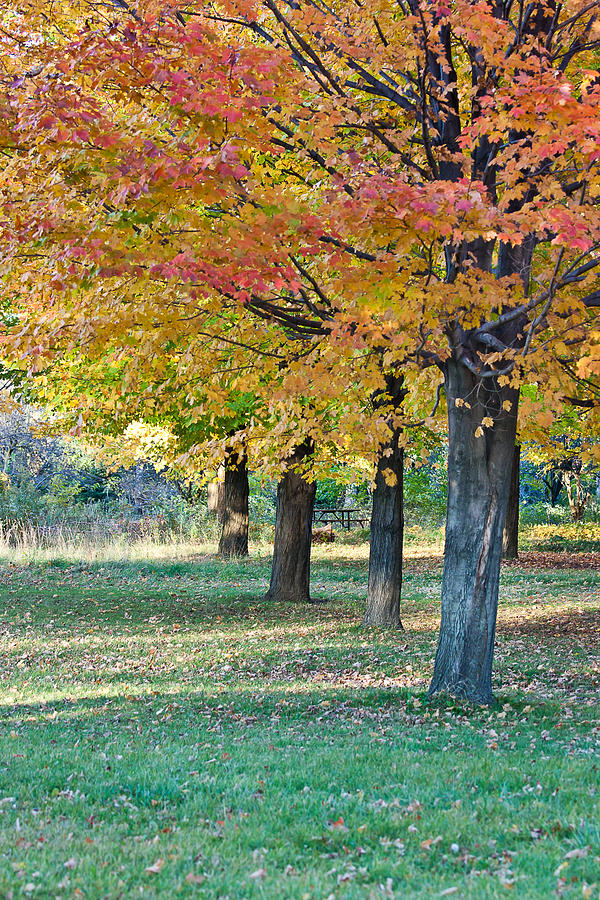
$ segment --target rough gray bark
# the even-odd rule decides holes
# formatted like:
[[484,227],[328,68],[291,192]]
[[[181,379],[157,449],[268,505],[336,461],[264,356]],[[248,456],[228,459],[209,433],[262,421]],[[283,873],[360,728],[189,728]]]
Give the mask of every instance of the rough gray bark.
[[508,559],[518,559],[519,502],[520,472],[520,458],[521,448],[517,443],[514,449],[511,474],[510,489],[507,512],[503,535],[503,558]]
[[223,517],[223,526],[218,551],[218,555],[222,557],[239,557],[248,555],[248,532],[249,516],[248,511],[249,491],[247,457],[245,449],[241,447],[228,454],[225,463]]
[[[439,640],[430,692],[447,691],[453,695],[484,703],[493,702],[491,681],[503,532],[510,486],[510,478],[515,442],[518,394],[514,389],[499,385],[495,377],[483,379],[473,374],[458,361],[452,359],[446,364],[445,379],[449,426],[448,499],[442,594],[442,617]],[[487,415],[495,421],[493,427],[483,428],[482,436],[476,436],[476,430]],[[510,412],[503,409],[503,401],[511,401]]]
[[[403,505],[403,449],[398,446],[400,431],[396,430],[387,445],[383,448],[377,465],[370,531],[369,575],[367,601],[363,624],[401,628],[400,609],[402,582],[402,559],[404,522]],[[388,484],[383,473],[390,469],[396,480],[396,484]],[[382,455],[385,450],[392,450],[389,456]]]
[[313,447],[311,441],[304,441],[290,458],[285,472],[278,485],[274,547],[270,586],[265,596],[266,600],[300,603],[311,602],[310,591],[310,561],[312,537],[312,521],[316,490],[316,482],[306,480],[295,468],[312,454]]

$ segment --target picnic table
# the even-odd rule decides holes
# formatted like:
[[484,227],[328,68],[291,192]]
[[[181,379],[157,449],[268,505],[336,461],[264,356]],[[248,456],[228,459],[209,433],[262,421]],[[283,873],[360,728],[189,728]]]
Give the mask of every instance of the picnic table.
[[315,508],[313,512],[313,525],[337,525],[347,530],[354,526],[357,527],[366,527],[369,523],[369,518],[363,510],[335,507],[331,508]]

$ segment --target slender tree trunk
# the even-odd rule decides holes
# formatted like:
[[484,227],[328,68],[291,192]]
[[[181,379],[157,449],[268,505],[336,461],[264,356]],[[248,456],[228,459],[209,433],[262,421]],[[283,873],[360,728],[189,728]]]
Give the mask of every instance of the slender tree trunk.
[[[516,432],[518,392],[507,386],[500,386],[496,378],[478,378],[459,362],[450,359],[446,367],[446,390],[449,426],[448,496],[445,551],[442,590],[442,616],[438,647],[430,693],[444,691],[478,702],[491,703],[493,699],[491,682],[504,522],[507,508]],[[481,426],[485,416],[494,420],[491,427]],[[510,404],[510,411],[502,407],[507,400]]]
[[503,558],[508,559],[518,559],[519,505],[520,469],[520,456],[521,450],[520,446],[516,444],[514,450],[508,505],[503,537]]
[[312,521],[316,490],[316,481],[309,482],[294,468],[311,456],[313,449],[312,442],[307,440],[300,445],[289,459],[287,468],[278,485],[274,547],[270,586],[265,596],[266,600],[300,603],[311,602],[310,591],[310,563],[312,532]]
[[225,465],[223,516],[223,527],[219,545],[218,555],[222,557],[239,557],[248,555],[248,532],[249,516],[248,511],[249,491],[247,457],[245,449],[241,447],[227,454]]
[[543,481],[548,493],[550,501],[552,507],[555,507],[563,487],[562,473],[556,469],[550,469],[546,477],[544,477]]
[[563,480],[566,488],[568,499],[573,521],[578,522],[583,520],[586,505],[590,498],[590,494],[585,491],[581,482],[581,477],[579,471],[573,471],[565,470],[563,473]]
[[223,523],[225,503],[225,490],[224,477],[225,475],[224,466],[219,467],[217,480],[209,482],[207,486],[207,499],[208,511],[216,515],[218,522]]
[[351,509],[356,506],[357,498],[357,485],[354,481],[346,485],[344,495],[344,505],[343,503],[345,509]]
[[[377,464],[370,531],[369,577],[366,609],[362,624],[393,627],[401,629],[400,608],[402,581],[402,560],[404,521],[403,504],[403,450],[400,445],[401,429],[391,423],[389,439],[381,448]],[[386,377],[386,387],[384,392],[374,398],[374,409],[390,404],[394,411],[399,411],[405,394],[404,379],[389,373]]]
[[[370,531],[370,547],[367,604],[363,621],[364,625],[390,626],[402,629],[400,617],[400,608],[402,581],[402,559],[404,520],[403,507],[403,449],[398,446],[400,431],[396,430],[387,445],[383,448],[377,464]],[[385,477],[386,472],[391,473],[392,484]],[[382,455],[387,449],[392,451],[390,456]]]

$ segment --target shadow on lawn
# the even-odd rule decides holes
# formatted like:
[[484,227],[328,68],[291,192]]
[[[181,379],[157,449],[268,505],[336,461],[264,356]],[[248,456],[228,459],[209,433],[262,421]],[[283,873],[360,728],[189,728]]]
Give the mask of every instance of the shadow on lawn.
[[307,718],[320,723],[335,717],[389,718],[395,710],[403,713],[412,697],[411,687],[426,687],[426,681],[414,677],[414,685],[361,686],[341,687],[334,684],[296,685],[297,691],[285,685],[265,687],[255,682],[236,682],[235,688],[228,689],[215,685],[188,690],[136,692],[134,684],[127,694],[103,693],[92,696],[0,704],[0,721],[6,727],[40,725],[60,731],[67,724],[78,727],[97,719],[99,728],[107,719],[122,726],[139,723],[148,728],[159,725],[167,725],[176,730],[180,725],[189,728],[195,720],[237,723],[252,725],[262,722],[294,721]]
[[504,636],[515,637],[525,635],[543,639],[548,643],[567,636],[582,638],[590,648],[600,645],[600,609],[570,609],[560,613],[551,610],[545,610],[535,607],[526,613],[531,618],[508,622],[500,620],[499,633]]

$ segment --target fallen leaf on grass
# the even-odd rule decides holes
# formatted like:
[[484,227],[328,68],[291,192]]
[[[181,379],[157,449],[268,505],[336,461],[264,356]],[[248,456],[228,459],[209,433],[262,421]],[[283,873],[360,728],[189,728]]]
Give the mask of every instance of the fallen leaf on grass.
[[343,817],[340,816],[338,819],[332,822],[328,823],[328,827],[342,832],[348,833],[349,829],[345,826]]
[[145,871],[148,873],[159,873],[164,865],[164,859],[159,858],[153,865],[146,867]]
[[455,886],[446,889],[442,891],[439,895],[441,897],[449,896],[458,892],[459,888]]
[[586,846],[582,848],[576,848],[566,853],[564,858],[566,859],[583,858],[587,857],[588,851]]
[[429,850],[438,843],[442,841],[442,836],[438,835],[437,837],[427,839],[421,842],[420,846],[422,850],[423,849]]
[[266,869],[262,868],[255,871],[249,875],[249,879],[256,880],[264,878],[267,874]]

